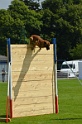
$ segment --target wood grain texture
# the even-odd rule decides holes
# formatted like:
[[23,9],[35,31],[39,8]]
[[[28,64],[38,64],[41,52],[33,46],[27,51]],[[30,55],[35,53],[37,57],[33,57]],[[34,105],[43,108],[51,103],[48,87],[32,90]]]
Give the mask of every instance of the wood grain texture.
[[13,117],[30,116],[36,115],[53,113],[55,110],[55,99],[53,75],[53,68],[54,64],[53,59],[53,45],[50,46],[50,50],[47,51],[44,47],[40,51],[38,47],[35,48],[35,51],[32,51],[30,46],[28,45],[11,45],[11,50],[12,60],[11,64],[12,68],[12,87],[13,105]]

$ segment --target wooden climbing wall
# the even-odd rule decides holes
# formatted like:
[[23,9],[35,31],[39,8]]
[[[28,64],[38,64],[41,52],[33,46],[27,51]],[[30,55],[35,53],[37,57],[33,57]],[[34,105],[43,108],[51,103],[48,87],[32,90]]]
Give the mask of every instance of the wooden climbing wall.
[[35,51],[32,51],[29,45],[11,45],[11,53],[12,59],[11,63],[12,71],[12,92],[13,110],[13,117],[31,116],[36,115],[47,114],[56,112],[55,111],[55,96],[53,76],[53,64],[54,66],[53,57],[53,45],[50,46],[50,50],[47,51],[44,47],[40,51],[38,47],[35,48]]

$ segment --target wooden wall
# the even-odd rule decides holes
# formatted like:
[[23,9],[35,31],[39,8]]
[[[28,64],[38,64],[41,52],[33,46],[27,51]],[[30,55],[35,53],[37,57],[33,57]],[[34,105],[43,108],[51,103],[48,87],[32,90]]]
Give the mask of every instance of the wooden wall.
[[35,48],[35,51],[32,51],[29,45],[11,45],[11,52],[12,60],[11,64],[12,70],[12,89],[13,107],[13,117],[31,116],[36,115],[47,114],[56,112],[55,111],[55,98],[53,78],[53,64],[54,66],[53,59],[53,45],[51,45],[50,50],[47,51],[44,47],[40,51],[38,47]]

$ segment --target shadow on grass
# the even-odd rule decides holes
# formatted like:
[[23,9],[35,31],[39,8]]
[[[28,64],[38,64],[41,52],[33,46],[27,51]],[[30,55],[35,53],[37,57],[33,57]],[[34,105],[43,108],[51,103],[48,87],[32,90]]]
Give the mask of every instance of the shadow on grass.
[[55,120],[60,120],[58,121],[63,120],[69,120],[67,121],[74,120],[82,120],[82,118],[61,118],[59,119],[52,119]]
[[0,115],[0,118],[5,118],[7,116],[5,115]]
[[6,122],[6,115],[0,115],[0,122]]
[[5,122],[6,123],[11,121],[10,117],[7,118],[6,115],[0,115],[0,123],[3,122]]

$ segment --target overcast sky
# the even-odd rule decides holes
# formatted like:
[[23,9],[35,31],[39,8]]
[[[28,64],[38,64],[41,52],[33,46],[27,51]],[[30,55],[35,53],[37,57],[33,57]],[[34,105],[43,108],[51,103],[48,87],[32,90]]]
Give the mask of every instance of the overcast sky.
[[[12,0],[0,0],[0,9],[7,9],[8,7],[8,5],[10,5]],[[44,0],[40,0],[42,1]]]
[[0,9],[7,9],[8,7],[9,4],[10,6],[11,0],[0,0]]

